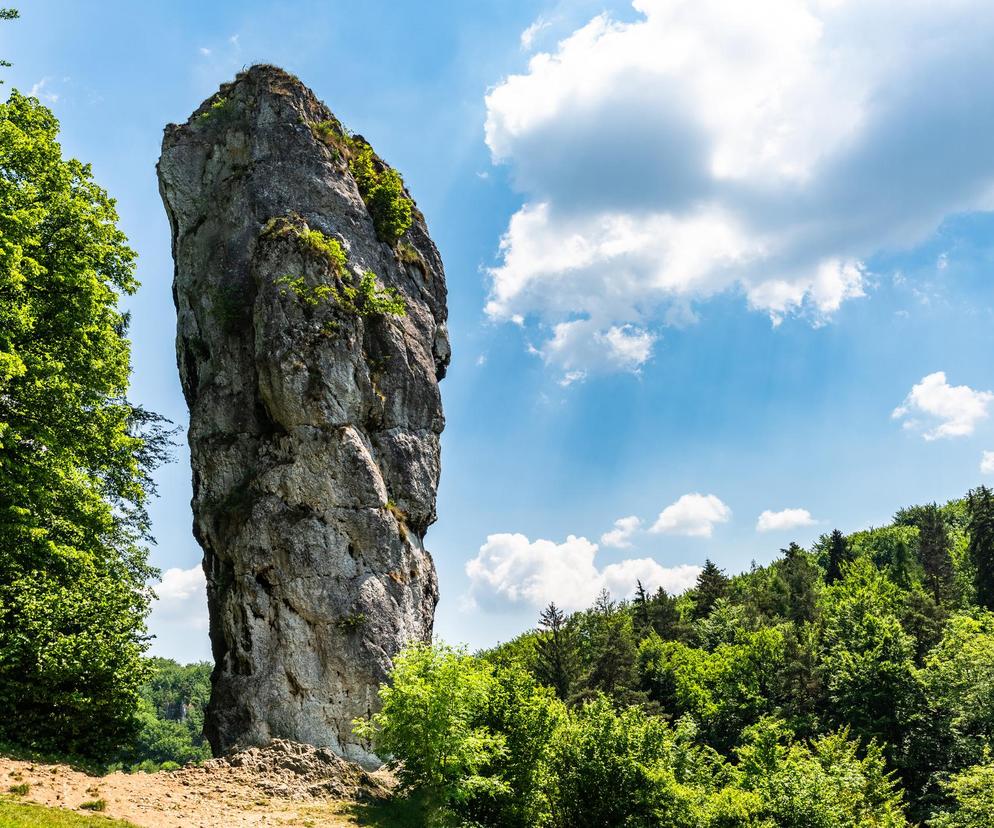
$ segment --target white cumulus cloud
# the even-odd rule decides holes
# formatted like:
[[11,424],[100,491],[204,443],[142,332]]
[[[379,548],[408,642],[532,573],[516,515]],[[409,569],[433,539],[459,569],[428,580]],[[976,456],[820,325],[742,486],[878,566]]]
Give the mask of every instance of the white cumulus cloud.
[[757,519],[756,531],[760,532],[783,531],[800,527],[815,525],[816,522],[808,510],[797,508],[789,508],[780,511],[764,510]]
[[[550,50],[532,55],[525,71],[505,77],[486,95],[486,139],[495,163],[507,164],[523,201],[503,235],[486,308],[490,318],[534,325],[549,341],[534,348],[552,367],[565,373],[637,370],[649,357],[673,311],[732,289],[777,323],[790,314],[823,324],[848,300],[865,295],[868,281],[865,260],[876,252],[920,242],[950,213],[992,208],[994,161],[985,138],[994,126],[994,88],[974,80],[994,72],[994,14],[983,0],[939,4],[914,0],[895,6],[893,0],[786,0],[635,0],[632,23],[601,13]],[[529,46],[537,27],[522,37]]]
[[601,536],[601,542],[604,546],[618,548],[628,548],[632,546],[631,539],[641,525],[641,519],[636,516],[628,516],[619,519],[614,522],[614,528]]
[[206,592],[206,582],[202,567],[199,564],[189,569],[171,568],[164,570],[160,583],[152,584],[158,600],[153,603],[150,625],[153,629],[161,629],[166,626],[173,628],[178,626],[186,629],[204,631],[208,626],[208,618]]
[[994,451],[984,451],[982,455],[980,467],[981,472],[985,474],[994,474]]
[[994,393],[987,391],[977,391],[965,385],[953,386],[948,383],[945,372],[939,371],[926,376],[914,386],[902,404],[892,412],[893,419],[903,419],[905,428],[922,429],[924,438],[929,441],[943,438],[967,436],[973,433],[978,422],[988,417],[991,404],[994,400]]
[[524,534],[490,534],[476,557],[466,563],[466,573],[471,582],[470,599],[491,608],[522,604],[540,608],[552,601],[566,610],[576,610],[589,606],[601,590],[606,588],[616,597],[630,597],[639,579],[648,591],[661,586],[670,592],[680,592],[693,585],[701,569],[691,564],[665,568],[650,558],[630,559],[599,568],[594,561],[599,547],[585,538],[569,535],[563,543],[540,539],[531,542]]
[[674,503],[663,509],[650,531],[654,533],[661,533],[700,537],[711,537],[715,524],[729,522],[732,514],[731,509],[713,494],[703,495],[698,493],[684,494]]

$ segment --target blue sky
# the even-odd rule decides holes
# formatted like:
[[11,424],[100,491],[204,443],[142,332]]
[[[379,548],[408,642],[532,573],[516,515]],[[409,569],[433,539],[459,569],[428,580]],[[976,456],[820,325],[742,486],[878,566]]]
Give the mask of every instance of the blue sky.
[[[882,524],[901,505],[957,497],[994,474],[994,437],[992,269],[994,265],[994,96],[989,87],[994,9],[970,0],[950,4],[769,0],[748,4],[641,0],[637,3],[541,2],[82,2],[35,0],[21,4],[22,20],[0,27],[7,85],[35,94],[61,118],[64,151],[92,163],[96,179],[118,199],[122,226],[140,255],[141,292],[127,303],[133,313],[134,399],[186,425],[175,364],[169,235],[153,172],[164,123],[180,120],[246,64],[272,61],[295,73],[406,176],[448,269],[453,364],[442,386],[446,415],[438,522],[427,535],[442,585],[435,631],[447,640],[485,646],[529,627],[546,600],[582,607],[602,585],[621,597],[637,577],[679,589],[708,556],[732,572],[769,560],[792,539],[807,545],[823,532]],[[154,505],[155,564],[167,572],[152,619],[153,651],[183,660],[208,658],[200,553],[190,531],[188,459],[183,449],[158,476],[162,495]]]

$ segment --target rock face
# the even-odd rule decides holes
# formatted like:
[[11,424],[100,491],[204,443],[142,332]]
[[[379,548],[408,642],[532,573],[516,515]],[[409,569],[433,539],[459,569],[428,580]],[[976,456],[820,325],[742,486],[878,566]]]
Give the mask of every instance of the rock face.
[[[215,668],[205,730],[215,755],[280,737],[323,747],[360,762],[374,759],[351,733],[351,720],[372,710],[393,655],[408,642],[429,640],[438,592],[434,564],[421,541],[433,520],[440,469],[439,438],[444,423],[438,385],[449,360],[443,266],[421,216],[394,174],[358,136],[350,136],[322,103],[294,77],[274,67],[255,66],[224,86],[183,124],[167,126],[158,168],[160,188],[172,228],[178,364],[189,409],[195,535],[203,550]],[[390,236],[404,228],[405,208],[414,219],[398,241]]]

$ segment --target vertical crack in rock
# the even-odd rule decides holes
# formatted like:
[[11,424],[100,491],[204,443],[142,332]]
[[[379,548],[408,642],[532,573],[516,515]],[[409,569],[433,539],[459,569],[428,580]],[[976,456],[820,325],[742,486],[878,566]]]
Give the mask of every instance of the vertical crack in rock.
[[[421,215],[393,173],[359,136],[352,136],[298,79],[275,67],[255,65],[202,104],[185,124],[166,127],[158,169],[160,189],[171,225],[178,321],[177,358],[189,409],[195,537],[203,548],[215,669],[205,730],[215,754],[281,737],[331,748],[349,758],[370,762],[373,758],[351,733],[351,720],[372,710],[393,656],[407,642],[429,640],[437,597],[435,566],[421,541],[433,520],[440,469],[439,438],[444,423],[438,385],[449,360],[444,271]],[[410,227],[405,220],[389,225],[398,208],[410,207]],[[390,179],[401,199],[370,185]]]

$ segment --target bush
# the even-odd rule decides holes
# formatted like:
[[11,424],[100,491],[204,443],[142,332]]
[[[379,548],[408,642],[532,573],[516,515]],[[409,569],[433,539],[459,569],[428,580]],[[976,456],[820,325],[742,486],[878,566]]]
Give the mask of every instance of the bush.
[[503,739],[488,731],[479,722],[494,682],[493,669],[463,652],[443,645],[415,645],[396,657],[389,685],[383,685],[379,692],[382,709],[367,720],[355,721],[355,733],[370,742],[378,754],[394,762],[401,785],[407,790],[425,795],[430,803],[439,808],[445,808],[493,787],[493,780],[480,775],[479,770],[506,749]]
[[361,196],[371,215],[378,238],[392,247],[410,228],[413,218],[412,202],[405,196],[403,182],[398,172],[383,164],[375,155],[371,147],[359,138],[354,138],[349,142],[350,152],[349,166]]

